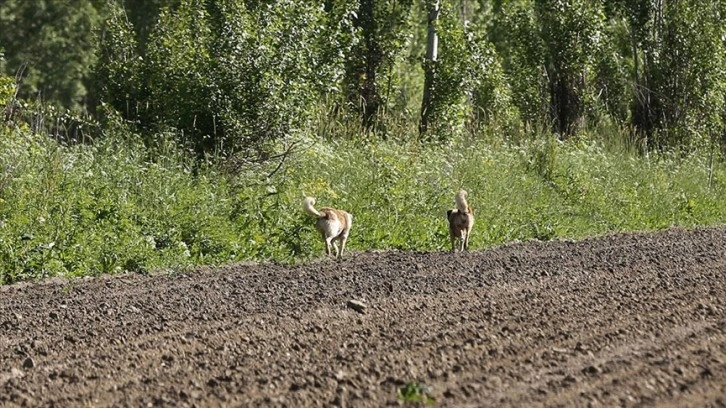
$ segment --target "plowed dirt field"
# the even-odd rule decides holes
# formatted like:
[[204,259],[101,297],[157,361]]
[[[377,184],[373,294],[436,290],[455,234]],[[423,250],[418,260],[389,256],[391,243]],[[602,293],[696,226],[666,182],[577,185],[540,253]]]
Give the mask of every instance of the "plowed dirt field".
[[654,233],[609,235],[580,241],[531,242],[511,244],[484,251],[467,253],[355,252],[339,263],[328,259],[299,266],[245,265],[147,276],[128,275],[19,284],[0,288],[0,406],[281,406],[296,407],[319,406],[375,407],[408,404],[401,395],[426,398],[433,406],[462,407],[597,406],[726,407],[726,228],[688,230],[675,229]]

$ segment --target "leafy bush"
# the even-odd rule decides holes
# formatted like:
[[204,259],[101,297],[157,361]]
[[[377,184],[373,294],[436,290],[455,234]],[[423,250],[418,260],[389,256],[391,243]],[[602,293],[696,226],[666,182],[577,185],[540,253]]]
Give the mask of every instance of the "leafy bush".
[[[144,55],[139,55],[131,27],[121,9],[117,8],[107,23],[104,52],[97,71],[105,86],[105,99],[128,120],[137,121],[149,131],[148,138],[161,131],[174,130],[181,144],[201,156],[206,154],[227,155],[239,154],[248,158],[263,157],[276,150],[279,141],[295,135],[308,126],[312,111],[319,94],[340,80],[343,60],[328,54],[337,35],[346,26],[333,24],[323,9],[310,2],[291,0],[255,3],[232,1],[208,2],[184,0],[176,7],[163,9],[155,28],[150,34]],[[322,57],[327,64],[321,67],[317,64]]]

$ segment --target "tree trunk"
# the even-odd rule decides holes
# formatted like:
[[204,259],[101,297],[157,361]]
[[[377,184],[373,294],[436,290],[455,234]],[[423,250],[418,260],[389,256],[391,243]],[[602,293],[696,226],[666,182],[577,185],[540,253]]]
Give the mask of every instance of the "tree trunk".
[[428,130],[430,116],[433,110],[433,95],[435,79],[437,58],[438,54],[438,37],[436,31],[436,24],[440,10],[440,2],[437,0],[429,4],[428,23],[428,37],[426,55],[424,63],[425,77],[424,92],[421,111],[421,119],[419,127],[419,138],[422,138]]
[[371,129],[375,125],[380,104],[380,100],[379,91],[377,85],[377,72],[382,60],[380,47],[376,38],[376,22],[374,12],[374,0],[361,0],[359,8],[361,26],[363,30],[363,36],[365,56],[364,79],[360,90],[361,100],[361,105],[363,116],[363,122],[366,129]]

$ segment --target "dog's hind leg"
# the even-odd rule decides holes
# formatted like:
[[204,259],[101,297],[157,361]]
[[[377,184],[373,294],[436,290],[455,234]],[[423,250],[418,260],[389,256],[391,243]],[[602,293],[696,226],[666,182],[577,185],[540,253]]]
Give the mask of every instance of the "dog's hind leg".
[[342,258],[345,248],[348,236],[347,234],[342,234],[339,238],[341,245],[339,254],[338,258],[341,259],[343,259]]
[[335,258],[338,259],[340,258],[341,251],[339,247],[337,242],[337,238],[331,241],[333,246],[335,250]]
[[333,238],[331,237],[325,237],[324,235],[324,239],[326,247],[326,255],[328,255],[328,257],[331,253],[331,243]]

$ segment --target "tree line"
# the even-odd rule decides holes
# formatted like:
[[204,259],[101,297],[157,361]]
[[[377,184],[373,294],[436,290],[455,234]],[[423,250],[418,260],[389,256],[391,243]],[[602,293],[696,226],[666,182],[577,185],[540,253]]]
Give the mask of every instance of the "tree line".
[[[17,99],[48,104],[77,116],[104,120],[116,116],[152,144],[159,133],[169,133],[194,153],[264,157],[279,148],[281,142],[310,129],[314,117],[321,112],[357,124],[362,133],[373,132],[382,137],[396,137],[401,123],[416,124],[418,131],[404,134],[422,140],[444,140],[466,132],[476,136],[480,130],[497,129],[505,133],[532,130],[551,132],[563,139],[604,128],[622,129],[632,144],[642,150],[689,149],[726,142],[726,11],[726,0],[326,0],[318,3],[303,0],[80,0],[4,0],[0,6],[0,70],[17,85]],[[431,55],[431,36],[435,34],[436,58]]]

